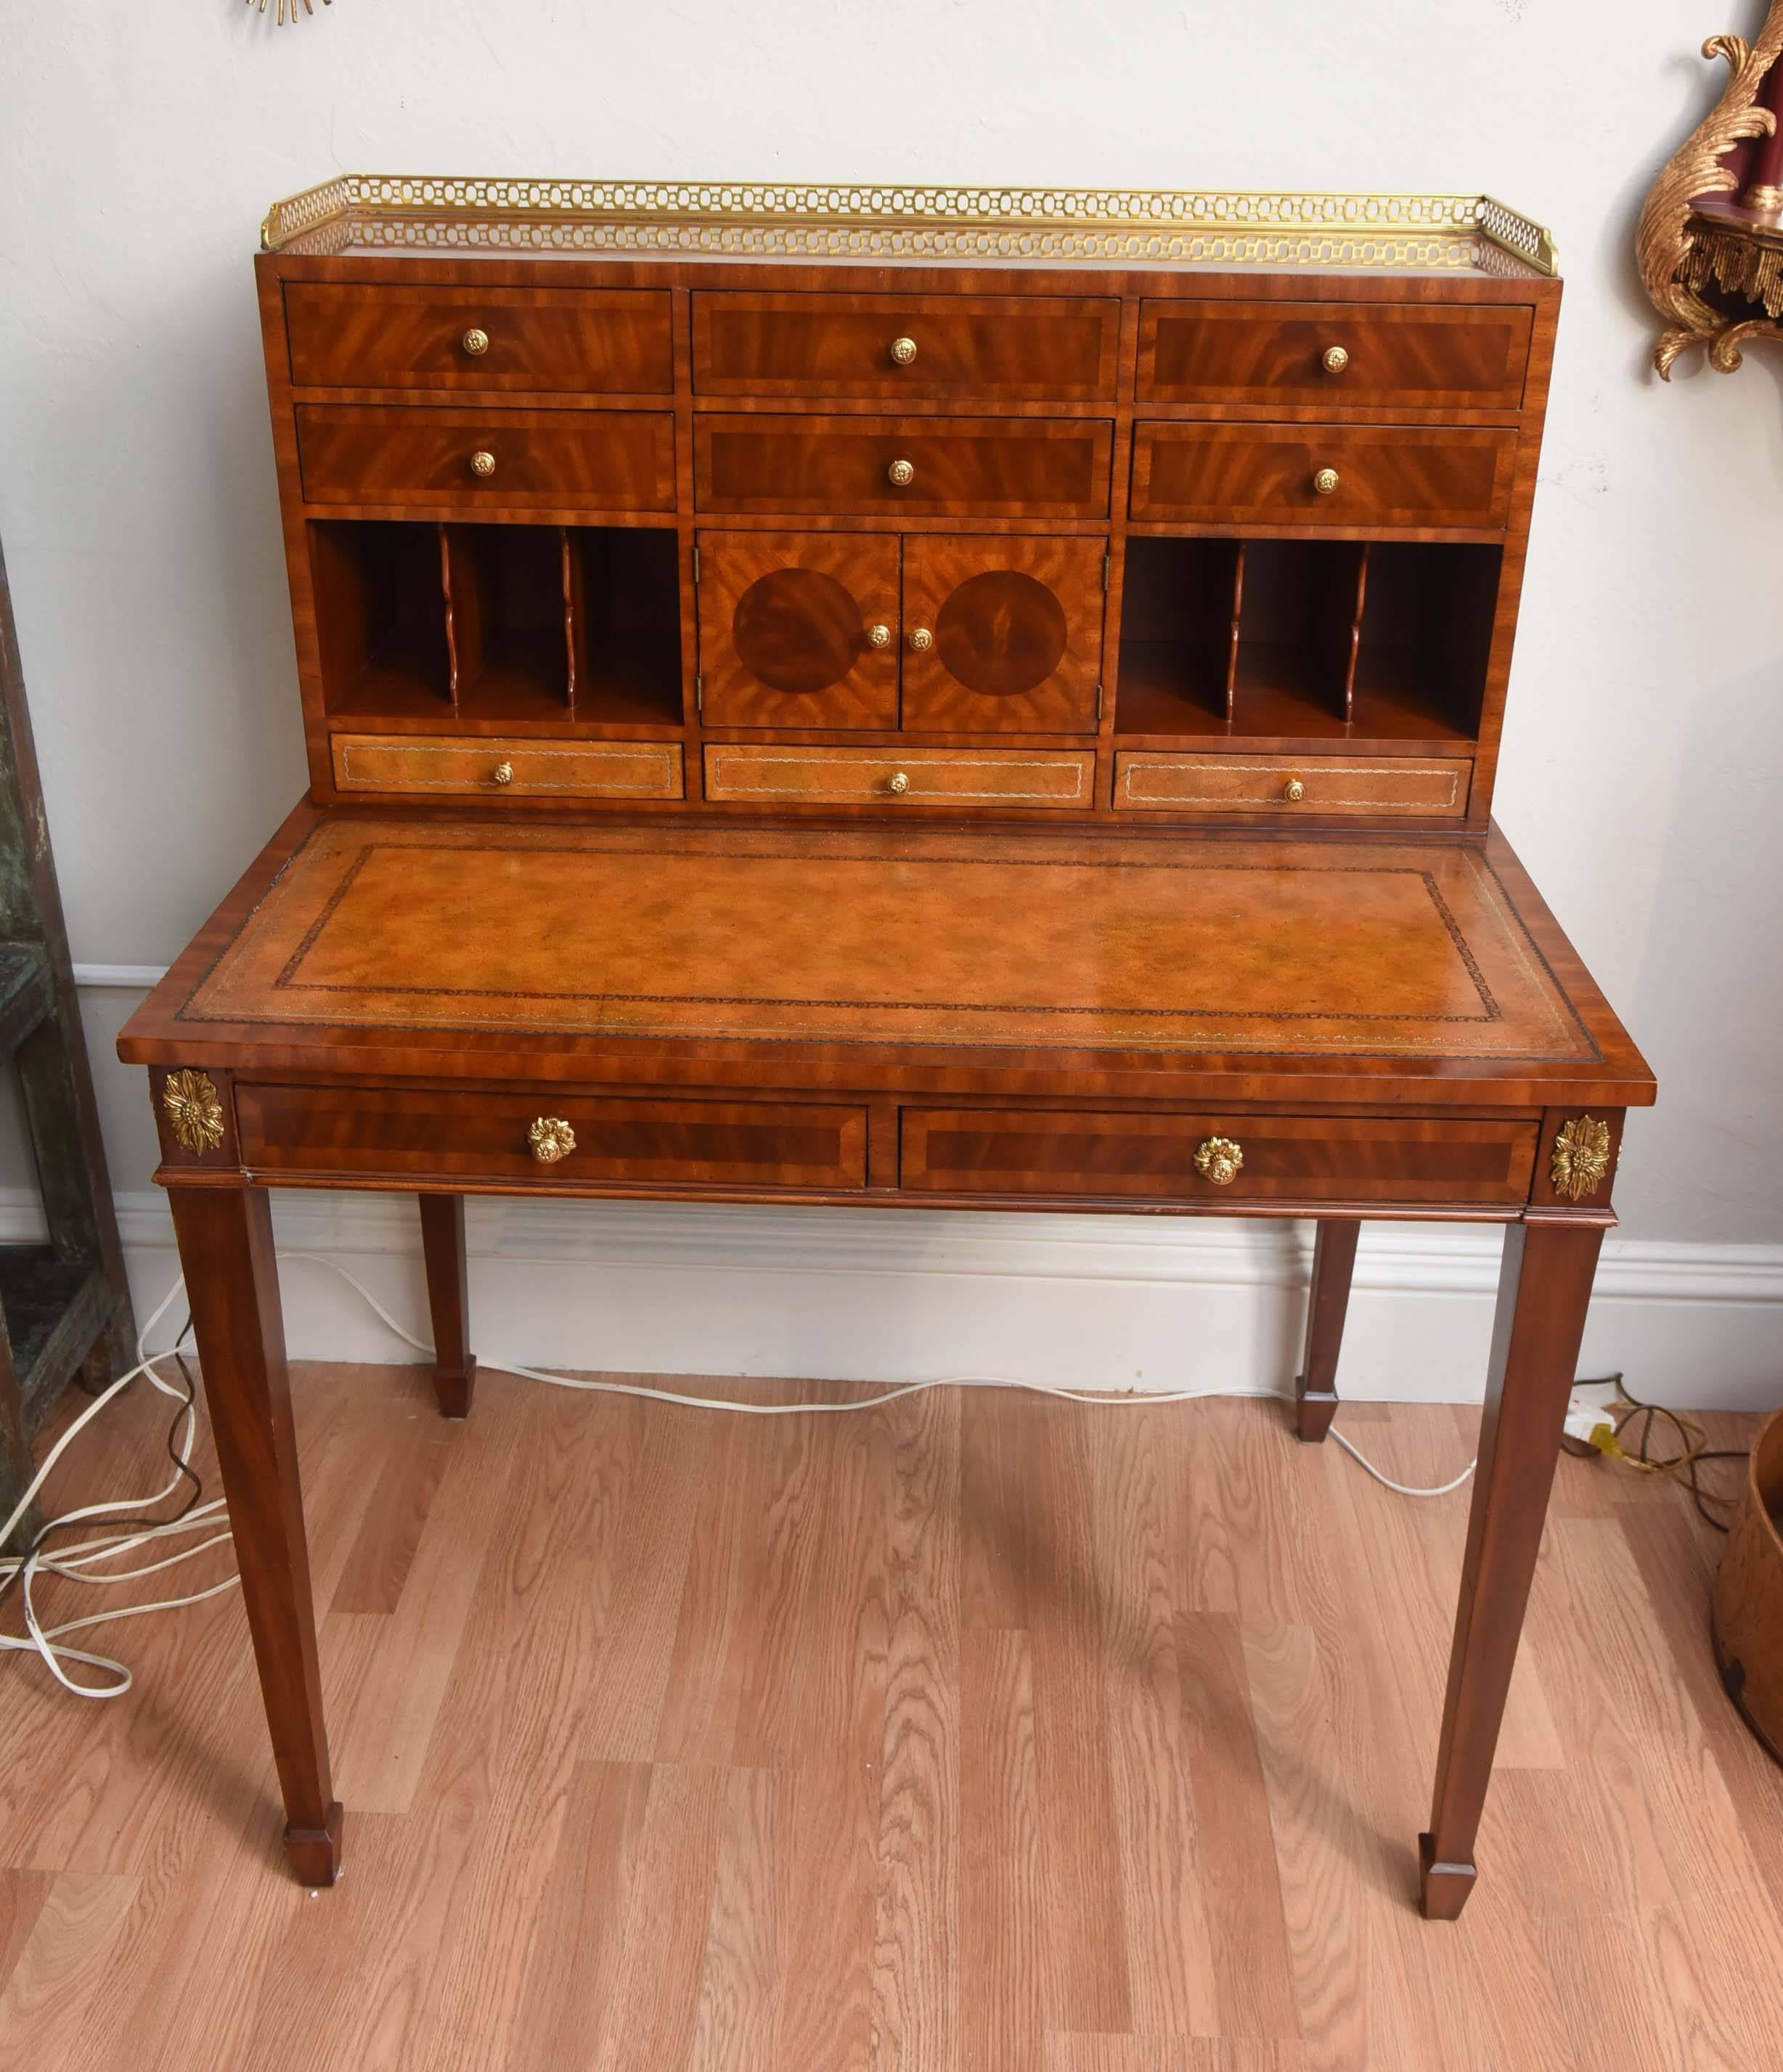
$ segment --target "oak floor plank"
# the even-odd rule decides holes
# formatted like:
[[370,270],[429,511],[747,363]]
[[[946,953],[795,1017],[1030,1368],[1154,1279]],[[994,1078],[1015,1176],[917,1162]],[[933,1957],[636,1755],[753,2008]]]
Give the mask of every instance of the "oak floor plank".
[[[117,1630],[139,1683],[127,1700],[81,1706],[22,1657],[0,1659],[0,2072],[1427,2072],[1433,2066],[1568,2072],[1751,2072],[1776,2058],[1769,1980],[1783,1969],[1783,1782],[1726,1704],[1706,1646],[1707,1597],[1719,1544],[1673,1484],[1567,1459],[1533,1596],[1522,1675],[1481,1838],[1482,1885],[1457,1927],[1424,1923],[1412,1903],[1467,1495],[1412,1502],[1380,1489],[1334,1449],[1299,1447],[1276,1404],[1082,1407],[1014,1396],[933,1394],[841,1417],[768,1420],[561,1392],[491,1373],[467,1426],[434,1421],[424,1370],[296,1368],[294,1383],[339,1784],[349,1807],[343,1883],[310,1896],[284,1874],[275,1788],[238,1597]],[[86,1502],[153,1486],[168,1405],[125,1397],[59,1467],[53,1501]],[[1408,1481],[1444,1479],[1473,1442],[1471,1412],[1346,1405],[1370,1455]]]

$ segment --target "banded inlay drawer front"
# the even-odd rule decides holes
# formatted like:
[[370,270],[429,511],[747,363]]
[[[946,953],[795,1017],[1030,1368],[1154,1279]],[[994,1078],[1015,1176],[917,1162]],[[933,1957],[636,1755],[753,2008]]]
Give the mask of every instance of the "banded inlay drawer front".
[[668,412],[491,409],[406,405],[302,405],[296,411],[303,496],[311,504],[451,505],[471,516],[478,510],[579,508],[594,512],[674,510],[673,418]]
[[1182,754],[1169,751],[1128,750],[1117,755],[1115,798],[1116,808],[1169,812],[1230,811],[1300,815],[1375,815],[1459,816],[1466,810],[1472,765],[1466,758],[1387,760]]
[[705,796],[709,801],[746,801],[783,804],[832,803],[1011,806],[1017,808],[1086,808],[1091,804],[1093,754],[1016,750],[881,750],[708,744],[705,749]]
[[[236,1085],[236,1101],[241,1158],[251,1168],[268,1171],[515,1181],[525,1179],[584,1185],[855,1189],[865,1186],[865,1111],[857,1105],[602,1098],[548,1089],[524,1094]],[[546,1141],[560,1155],[547,1163],[534,1152],[534,1124],[567,1123],[572,1148],[555,1132]]]
[[1528,306],[1440,307],[1359,303],[1157,300],[1142,305],[1136,391],[1140,401],[1230,405],[1283,404],[1327,408],[1518,409],[1522,402],[1533,313]]
[[1502,1203],[1527,1198],[1539,1130],[1534,1124],[1378,1119],[906,1108],[901,1120],[901,1186],[909,1191],[1192,1201],[1213,1207],[1249,1200]]
[[1113,298],[939,297],[696,292],[692,298],[692,360],[694,388],[707,394],[1113,401],[1120,306]]
[[669,293],[665,290],[491,288],[290,282],[284,291],[293,379],[295,385],[351,388],[410,387],[448,391],[610,393],[670,393],[673,384]]
[[1514,430],[1429,427],[1153,422],[1136,426],[1131,508],[1134,520],[1237,527],[1280,524],[1368,528],[1501,529],[1506,524],[1518,435]]
[[694,421],[696,506],[707,513],[813,515],[970,515],[1090,519],[1107,515],[1112,427],[1102,421],[963,417],[799,417],[765,413],[747,416],[701,414]]
[[340,791],[482,796],[495,803],[548,796],[679,800],[684,796],[682,751],[680,743],[490,737],[335,734],[332,744],[335,780]]

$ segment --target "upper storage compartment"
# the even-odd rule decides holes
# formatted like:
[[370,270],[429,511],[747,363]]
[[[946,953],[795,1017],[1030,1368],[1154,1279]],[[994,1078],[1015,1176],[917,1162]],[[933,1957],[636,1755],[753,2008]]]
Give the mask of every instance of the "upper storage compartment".
[[696,507],[705,513],[816,516],[971,516],[1046,519],[1093,519],[1108,512],[1112,426],[1108,421],[1017,417],[808,417],[765,413],[699,416],[694,421]]
[[1226,530],[1275,526],[1366,529],[1500,531],[1506,526],[1518,434],[1513,430],[1448,427],[1206,423],[1177,421],[1138,424],[1135,429],[1131,508],[1132,520]]
[[1115,394],[1120,304],[1112,298],[1008,298],[696,292],[692,298],[693,387],[701,394],[942,400],[1112,401]]
[[286,285],[285,302],[293,381],[297,387],[410,388],[440,391],[638,394],[670,393],[673,386],[669,295],[666,290],[606,290],[294,282]]
[[663,411],[491,409],[308,404],[295,412],[303,496],[310,504],[443,507],[454,516],[503,510],[672,512],[675,508],[672,413]]
[[1235,405],[1304,405],[1333,412],[1362,408],[1515,410],[1522,403],[1534,310],[1526,305],[1451,306],[1209,300],[1144,302],[1141,308],[1136,391],[1140,401]]

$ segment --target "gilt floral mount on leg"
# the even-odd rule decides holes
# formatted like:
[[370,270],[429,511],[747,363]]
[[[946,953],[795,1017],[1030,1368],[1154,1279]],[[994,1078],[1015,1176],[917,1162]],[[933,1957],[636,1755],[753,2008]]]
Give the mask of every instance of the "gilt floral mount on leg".
[[1726,58],[1732,75],[1716,107],[1666,166],[1645,203],[1637,230],[1637,258],[1644,286],[1668,327],[1655,347],[1654,366],[1666,379],[1680,353],[1700,345],[1717,371],[1732,372],[1741,364],[1740,343],[1755,339],[1783,339],[1783,137],[1777,121],[1783,92],[1783,0],[1776,0],[1755,43],[1731,34],[1712,36],[1703,46],[1705,56]]

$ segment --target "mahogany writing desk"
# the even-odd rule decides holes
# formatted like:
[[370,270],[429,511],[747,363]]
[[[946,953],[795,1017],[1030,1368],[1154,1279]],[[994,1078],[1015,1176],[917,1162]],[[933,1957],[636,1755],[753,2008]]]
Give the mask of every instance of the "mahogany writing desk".
[[[1653,1079],[1488,816],[1557,290],[1541,234],[1493,203],[1302,197],[836,195],[774,189],[752,216],[647,190],[343,180],[274,209],[260,270],[313,789],[120,1038],[123,1057],[146,1064],[298,1877],[326,1885],[339,1864],[267,1201],[272,1186],[404,1189],[418,1195],[443,1412],[471,1407],[462,1202],[469,1192],[1312,1217],[1319,1223],[1298,1429],[1325,1437],[1358,1229],[1370,1216],[1502,1222],[1507,1248],[1422,1888],[1427,1912],[1453,1918],[1473,1885],[1474,1846],[1628,1107],[1653,1100]],[[742,258],[768,247],[844,254],[817,266]]]

